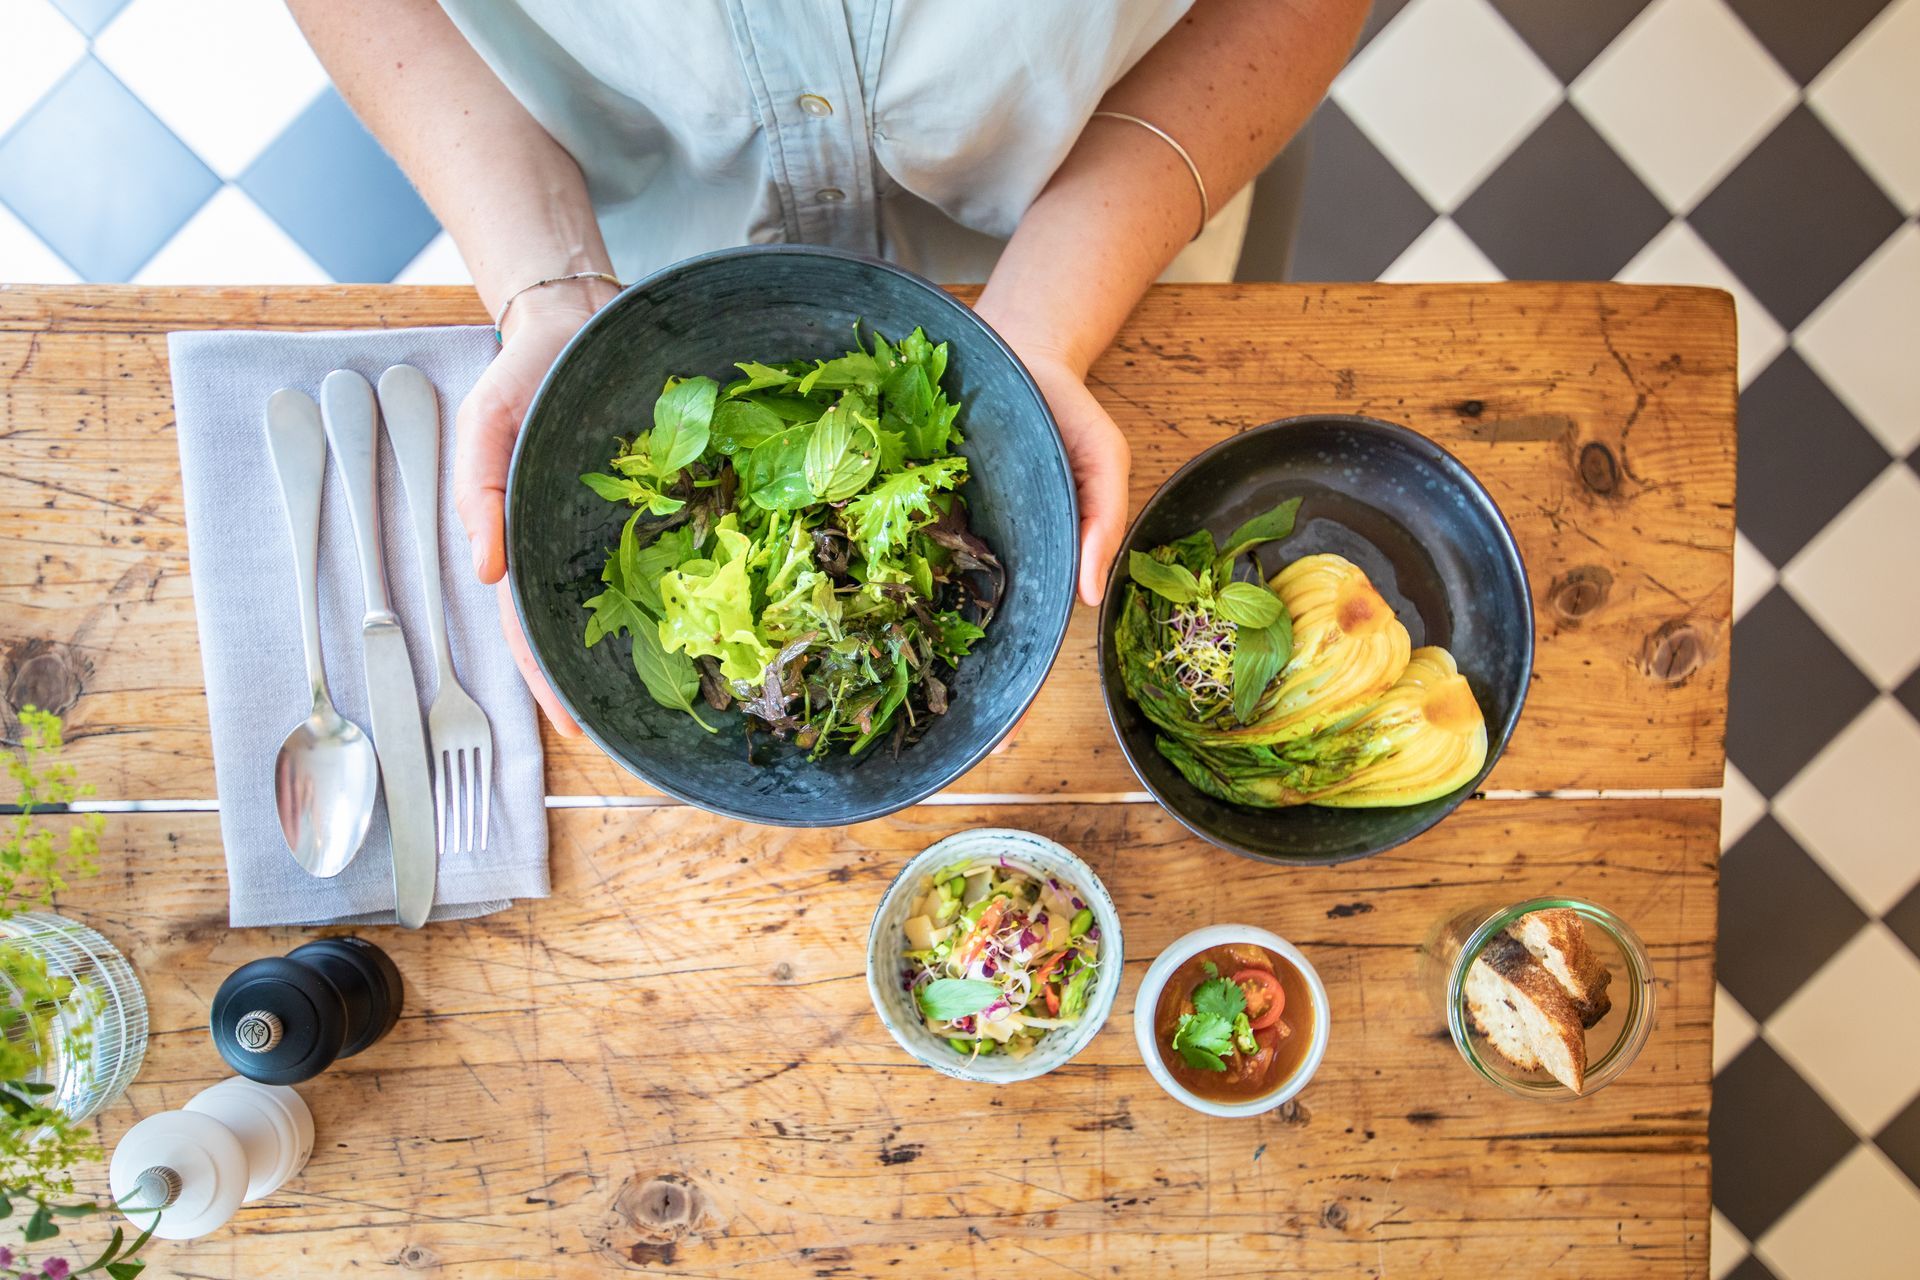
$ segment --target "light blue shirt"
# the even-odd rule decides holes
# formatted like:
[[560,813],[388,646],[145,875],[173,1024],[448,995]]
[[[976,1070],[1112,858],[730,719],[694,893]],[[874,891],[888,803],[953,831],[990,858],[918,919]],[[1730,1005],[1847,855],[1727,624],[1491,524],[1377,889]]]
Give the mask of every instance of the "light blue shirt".
[[[441,0],[444,9],[503,82],[582,167],[617,273],[629,281],[691,254],[747,243],[807,242],[884,256],[941,281],[983,280],[1025,211],[1067,153],[1103,94],[1181,18],[1192,0]],[[1230,273],[1246,218],[1244,200],[1215,221],[1230,223],[1225,265],[1175,272],[1182,279]]]

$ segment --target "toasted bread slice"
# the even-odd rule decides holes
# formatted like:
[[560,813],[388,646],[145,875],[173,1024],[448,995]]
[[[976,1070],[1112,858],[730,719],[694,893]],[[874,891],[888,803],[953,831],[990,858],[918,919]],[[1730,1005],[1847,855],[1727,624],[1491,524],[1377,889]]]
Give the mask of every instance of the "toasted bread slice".
[[1568,994],[1522,944],[1504,933],[1488,942],[1469,970],[1465,991],[1470,1015],[1495,1049],[1521,1069],[1542,1068],[1575,1093],[1582,1091],[1587,1058],[1584,1032],[1579,1014]]
[[1568,909],[1552,909],[1529,913],[1507,929],[1508,934],[1525,946],[1567,993],[1586,1028],[1596,1025],[1612,1007],[1608,989],[1612,974],[1588,944],[1585,923],[1577,913]]

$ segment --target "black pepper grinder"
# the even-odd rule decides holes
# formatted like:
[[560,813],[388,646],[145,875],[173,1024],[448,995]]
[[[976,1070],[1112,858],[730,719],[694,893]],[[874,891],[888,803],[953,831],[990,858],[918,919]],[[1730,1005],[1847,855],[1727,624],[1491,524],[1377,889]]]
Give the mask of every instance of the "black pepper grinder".
[[291,1085],[313,1078],[338,1059],[358,1054],[382,1038],[395,1024],[402,1009],[403,987],[398,968],[382,949],[358,937],[333,937],[306,943],[284,956],[256,960],[239,967],[221,984],[212,1005],[211,1030],[219,1054],[236,1073],[267,1085]]

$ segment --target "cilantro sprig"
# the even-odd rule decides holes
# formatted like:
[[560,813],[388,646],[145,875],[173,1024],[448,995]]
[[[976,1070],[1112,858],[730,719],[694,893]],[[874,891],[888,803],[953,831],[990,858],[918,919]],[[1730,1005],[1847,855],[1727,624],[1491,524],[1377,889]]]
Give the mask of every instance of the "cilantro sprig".
[[1252,1033],[1245,1014],[1245,995],[1235,983],[1219,977],[1217,967],[1209,962],[1204,967],[1210,976],[1195,988],[1193,994],[1194,1012],[1182,1014],[1171,1038],[1171,1046],[1190,1067],[1212,1071],[1226,1071],[1225,1057],[1239,1047],[1242,1052],[1253,1052]]

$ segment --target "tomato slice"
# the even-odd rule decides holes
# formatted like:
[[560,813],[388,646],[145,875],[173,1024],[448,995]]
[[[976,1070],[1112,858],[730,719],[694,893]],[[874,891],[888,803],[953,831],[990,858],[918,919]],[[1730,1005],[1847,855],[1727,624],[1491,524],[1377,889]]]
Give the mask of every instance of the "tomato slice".
[[[1247,997],[1250,1026],[1256,1030],[1272,1027],[1279,1019],[1285,1007],[1285,991],[1279,979],[1271,971],[1255,968],[1246,968],[1234,974],[1232,980]],[[1256,1016],[1253,1011],[1258,1000],[1265,1006]]]

